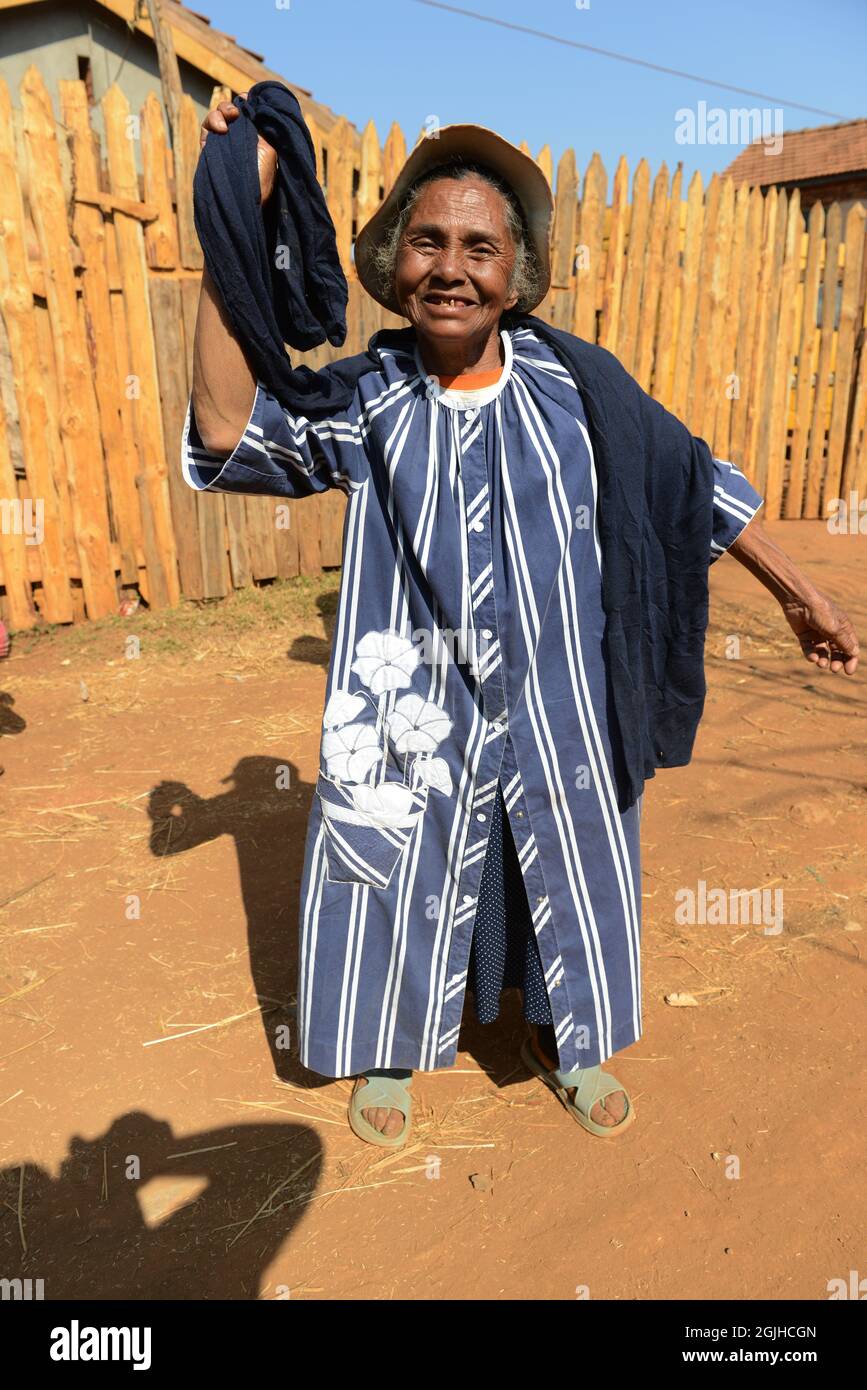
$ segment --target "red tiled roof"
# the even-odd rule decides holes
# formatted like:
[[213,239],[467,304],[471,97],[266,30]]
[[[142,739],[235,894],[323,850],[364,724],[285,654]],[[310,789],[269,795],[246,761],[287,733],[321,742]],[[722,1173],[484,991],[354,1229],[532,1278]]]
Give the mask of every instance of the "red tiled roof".
[[761,140],[746,147],[724,171],[737,182],[755,185],[786,184],[821,177],[867,171],[867,118],[848,122],[786,132],[782,135],[782,150],[776,155],[766,152]]

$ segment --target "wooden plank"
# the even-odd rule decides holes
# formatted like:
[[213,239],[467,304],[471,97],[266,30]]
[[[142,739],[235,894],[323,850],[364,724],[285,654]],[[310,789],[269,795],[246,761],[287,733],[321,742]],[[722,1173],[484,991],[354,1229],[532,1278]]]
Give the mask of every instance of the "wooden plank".
[[647,245],[644,280],[642,288],[638,330],[633,369],[634,375],[644,390],[649,392],[652,376],[654,347],[659,306],[668,204],[668,188],[669,178],[667,166],[664,162],[655,177],[647,235]]
[[225,518],[232,586],[237,589],[249,586],[253,582],[247,536],[246,496],[239,494],[225,494]]
[[99,428],[99,416],[87,343],[81,331],[75,281],[70,255],[66,205],[51,102],[39,71],[31,64],[20,84],[25,149],[30,171],[30,201],[46,274],[46,292],[58,371],[61,409],[59,420],[87,613],[95,619],[117,611],[117,590],[109,546],[109,524],[103,453]]
[[708,378],[710,330],[714,307],[714,277],[718,251],[721,183],[719,175],[714,173],[705,194],[703,231],[698,271],[698,294],[685,419],[693,433],[701,435],[706,395],[711,387]]
[[857,363],[854,373],[855,386],[849,431],[845,450],[840,494],[846,498],[853,489],[862,500],[867,482],[867,403],[867,297],[865,297],[861,318],[861,328],[858,336]]
[[188,396],[192,390],[193,364],[193,353],[196,325],[201,288],[201,277],[197,274],[194,279],[187,279],[179,282],[181,291],[181,308],[183,324],[184,354]]
[[30,498],[41,501],[44,521],[43,539],[40,546],[27,549],[37,551],[42,588],[40,596],[41,616],[48,622],[69,622],[74,617],[64,550],[64,537],[56,476],[52,466],[51,435],[44,378],[40,367],[37,332],[27,263],[25,217],[16,156],[11,102],[7,85],[0,79],[0,278],[0,305],[8,337],[18,418]]
[[181,262],[184,267],[201,270],[204,264],[202,251],[195,228],[193,208],[193,180],[200,150],[200,121],[191,97],[185,93],[182,98],[180,120],[176,139],[172,149],[172,164],[175,186],[177,224]]
[[735,195],[734,183],[729,177],[720,180],[716,246],[708,287],[709,315],[707,330],[707,353],[705,361],[704,384],[696,415],[697,431],[716,453],[714,431],[719,402],[726,399],[727,380],[721,353],[726,317],[726,295],[729,279],[734,227]]
[[765,514],[773,520],[781,516],[790,392],[794,367],[797,290],[800,268],[801,237],[803,228],[799,190],[794,188],[789,199],[785,232],[785,248],[779,288],[779,309],[776,331],[769,348],[773,358],[772,366],[773,380],[768,448],[768,461],[765,485]]
[[35,302],[32,316],[36,329],[38,364],[45,391],[49,455],[59,503],[61,535],[63,543],[66,574],[70,580],[81,581],[80,558],[76,542],[72,503],[60,431],[60,383],[55,354],[55,343],[47,304],[42,300]]
[[[133,406],[140,470],[136,478],[141,500],[146,494],[148,515],[143,531],[152,608],[176,604],[180,596],[175,539],[170,509],[165,446],[162,429],[157,372],[142,229],[137,222],[118,211],[114,218],[120,271],[123,279],[128,333],[129,360],[136,387]],[[138,184],[132,147],[125,134],[129,111],[128,101],[116,84],[109,89],[102,102],[111,190],[127,194]]]
[[291,524],[298,536],[299,554],[299,574],[314,576],[321,574],[320,527],[320,516],[316,497],[295,499],[289,501]]
[[39,515],[31,509],[30,514],[22,507],[10,452],[6,412],[2,398],[0,398],[0,509],[0,582],[5,586],[4,613],[10,631],[31,628],[35,623],[37,615],[31,592],[27,551],[32,545],[30,537],[36,538]]
[[[227,515],[226,500],[222,494],[199,491],[196,495],[197,513],[204,593],[205,598],[223,597],[230,592],[232,585],[227,550]],[[245,510],[243,528],[246,536],[246,514]],[[237,538],[233,546],[237,551]]]
[[563,291],[554,301],[551,321],[554,326],[568,330],[574,318],[574,293],[573,265],[575,257],[576,239],[578,179],[574,149],[568,148],[562,155],[558,165],[555,206],[551,247],[551,272],[552,288]]
[[730,441],[733,393],[737,387],[736,364],[737,341],[739,334],[740,288],[744,264],[745,237],[749,207],[749,186],[740,184],[734,192],[729,253],[727,259],[722,311],[717,349],[720,372],[714,419],[706,438],[713,441],[713,449],[717,457],[726,460],[730,459]]
[[860,327],[863,310],[862,275],[867,214],[862,204],[857,203],[848,210],[845,229],[843,285],[838,326],[834,373],[834,388],[822,500],[822,515],[827,515],[828,503],[840,497],[844,454],[857,331]]
[[183,478],[180,458],[188,397],[184,353],[180,287],[177,281],[168,281],[153,273],[148,280],[158,375],[163,432],[170,461],[168,480],[181,590],[185,598],[200,599],[205,597],[197,520],[196,495]]
[[320,531],[321,565],[326,566],[339,566],[342,562],[343,535],[346,500],[345,494],[340,489],[331,489],[320,497]]
[[[541,148],[535,158],[535,161],[545,177],[549,185],[553,189],[554,184],[553,173],[553,155],[549,144],[545,143]],[[524,151],[529,153],[528,148]]]
[[360,174],[357,201],[357,220],[355,236],[380,207],[380,189],[382,182],[382,172],[383,158],[374,121],[369,119],[362,135]]
[[[138,574],[138,587],[146,602],[150,604],[150,591],[148,585],[144,544],[144,531],[139,484],[139,463],[132,398],[135,390],[135,379],[129,359],[127,318],[123,294],[116,293],[110,295],[110,309],[113,332],[112,340],[117,377],[120,386],[118,400],[126,473],[132,480],[135,493],[135,513],[137,520],[136,562]],[[113,224],[106,224],[106,245],[113,246],[116,239]]]
[[729,458],[750,477],[753,465],[746,460],[746,443],[752,367],[757,331],[764,208],[764,199],[760,187],[750,189],[744,252],[744,264],[740,283],[739,324],[735,364],[737,394],[732,399],[730,430]]
[[400,170],[406,161],[407,155],[407,148],[405,138],[399,125],[394,121],[391,126],[384,146],[382,166],[382,180],[384,188],[384,198],[388,195]]
[[783,515],[788,518],[798,518],[802,515],[807,449],[814,391],[813,378],[818,351],[819,333],[817,319],[825,213],[821,200],[817,200],[810,210],[807,235],[807,251],[801,312],[801,327],[797,355],[797,378],[794,425],[790,449],[790,468]]
[[579,255],[576,278],[575,314],[572,328],[576,335],[591,343],[596,343],[597,325],[597,299],[599,291],[600,271],[603,261],[604,220],[607,191],[607,175],[599,154],[594,152],[585,174],[583,194],[579,210],[578,247]]
[[143,186],[145,197],[155,210],[155,217],[145,227],[145,250],[148,267],[170,269],[178,266],[180,257],[177,230],[169,181],[169,166],[170,160],[162,109],[155,93],[150,91],[142,108],[141,141],[143,168]]
[[599,342],[611,351],[616,353],[624,268],[624,246],[629,217],[628,192],[628,166],[624,155],[620,157],[614,178],[608,247],[605,274]]
[[245,496],[247,525],[246,533],[251,572],[254,580],[258,581],[275,578],[277,574],[277,565],[274,541],[274,513],[272,499],[261,496]]
[[[133,585],[138,581],[137,552],[141,545],[142,532],[135,478],[135,459],[127,449],[120,409],[121,383],[118,377],[106,259],[106,227],[98,205],[79,203],[74,207],[73,229],[85,262],[80,278],[94,368],[94,378],[111,513],[119,547],[122,584]],[[98,188],[98,163],[89,120],[89,109],[84,82],[63,80],[58,83],[64,123],[71,135],[75,188],[88,194]]]
[[830,411],[838,279],[842,237],[842,216],[839,204],[834,202],[826,211],[822,287],[822,315],[812,417],[806,467],[807,477],[803,516],[810,519],[819,517],[827,430],[830,418]]
[[297,576],[299,572],[299,539],[291,504],[285,499],[273,499],[275,506],[275,525],[274,534],[275,552],[278,578],[288,578]]
[[351,267],[353,180],[353,173],[355,157],[355,142],[350,125],[344,116],[336,122],[326,142],[328,154],[328,172],[327,205],[334,224],[339,258],[344,271],[348,275]]
[[123,197],[99,191],[84,193],[77,188],[72,202],[99,208],[104,214],[110,214],[116,210],[120,210],[146,224],[159,218],[159,210],[156,204],[127,197]]
[[755,350],[749,396],[746,447],[746,454],[757,489],[763,492],[767,474],[771,402],[773,383],[773,350],[779,306],[779,282],[783,256],[787,203],[786,194],[772,187],[766,195]]
[[633,180],[631,215],[617,339],[617,355],[628,372],[633,373],[638,339],[639,319],[643,287],[650,211],[650,173],[647,159],[641,159],[636,168]]
[[660,287],[651,390],[653,398],[668,406],[671,400],[674,366],[677,348],[677,333],[679,321],[678,304],[680,265],[680,240],[682,163],[677,164],[667,205],[662,277]]
[[693,338],[698,297],[698,270],[701,253],[704,216],[703,185],[700,173],[696,171],[690,182],[687,199],[685,235],[682,262],[678,279],[680,305],[677,334],[677,352],[674,364],[671,411],[682,420],[687,414],[687,403],[692,364]]

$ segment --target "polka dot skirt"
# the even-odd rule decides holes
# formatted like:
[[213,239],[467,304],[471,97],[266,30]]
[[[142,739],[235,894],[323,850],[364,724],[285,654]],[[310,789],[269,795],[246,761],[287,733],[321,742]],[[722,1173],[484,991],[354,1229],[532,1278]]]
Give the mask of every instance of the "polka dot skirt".
[[469,965],[468,988],[474,995],[477,1017],[481,1023],[493,1022],[499,1015],[501,990],[515,986],[523,991],[524,1015],[527,1021],[542,1025],[553,1023],[542,965],[532,924],[531,911],[499,783],[492,811],[490,834],[480,886]]

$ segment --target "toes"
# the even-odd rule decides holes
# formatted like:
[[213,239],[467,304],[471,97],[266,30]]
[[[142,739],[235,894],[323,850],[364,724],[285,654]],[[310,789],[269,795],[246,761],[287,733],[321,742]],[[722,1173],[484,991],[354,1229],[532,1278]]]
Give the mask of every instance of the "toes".
[[597,1102],[591,1109],[591,1118],[597,1123],[606,1127],[612,1127],[620,1123],[625,1118],[627,1111],[627,1105],[624,1091],[617,1091]]
[[392,1109],[387,1112],[388,1117],[382,1132],[388,1137],[394,1137],[399,1134],[404,1124],[404,1117],[402,1113],[396,1109]]
[[605,1101],[606,1110],[613,1116],[615,1123],[619,1123],[625,1118],[628,1108],[626,1097],[624,1091],[618,1091],[611,1094]]
[[614,1118],[606,1109],[602,1101],[597,1101],[591,1109],[590,1118],[596,1123],[604,1127],[612,1127],[615,1123]]
[[362,1109],[362,1115],[371,1126],[388,1137],[393,1137],[400,1132],[404,1122],[404,1118],[401,1112],[394,1109],[378,1108]]

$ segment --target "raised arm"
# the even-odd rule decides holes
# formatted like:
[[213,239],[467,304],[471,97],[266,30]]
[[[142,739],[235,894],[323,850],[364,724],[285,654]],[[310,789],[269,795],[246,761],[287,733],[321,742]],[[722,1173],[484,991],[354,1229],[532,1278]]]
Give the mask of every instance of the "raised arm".
[[[193,359],[192,403],[201,439],[210,453],[219,456],[230,456],[243,435],[254,400],[257,381],[233,332],[217,289],[206,268],[203,273],[195,332]],[[210,136],[218,138],[241,113],[232,102],[222,102],[209,113],[202,125],[200,145]],[[264,206],[273,191],[277,161],[275,150],[260,138],[258,142],[258,158],[261,201]]]

